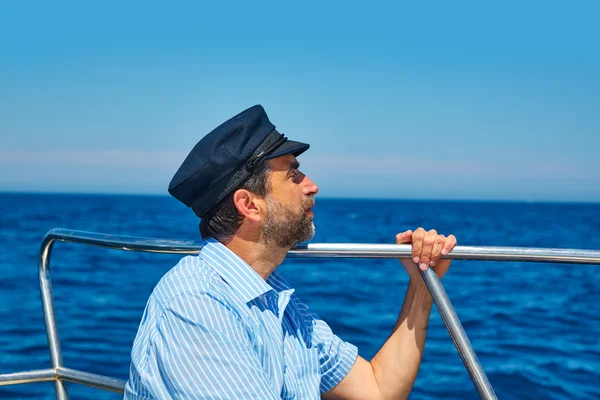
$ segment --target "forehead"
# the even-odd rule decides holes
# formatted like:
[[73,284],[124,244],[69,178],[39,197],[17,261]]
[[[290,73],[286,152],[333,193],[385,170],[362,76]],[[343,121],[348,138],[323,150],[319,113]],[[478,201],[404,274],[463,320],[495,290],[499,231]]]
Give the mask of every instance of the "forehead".
[[268,164],[269,164],[271,171],[288,171],[291,169],[300,167],[298,162],[293,154],[288,154],[279,157],[268,160]]

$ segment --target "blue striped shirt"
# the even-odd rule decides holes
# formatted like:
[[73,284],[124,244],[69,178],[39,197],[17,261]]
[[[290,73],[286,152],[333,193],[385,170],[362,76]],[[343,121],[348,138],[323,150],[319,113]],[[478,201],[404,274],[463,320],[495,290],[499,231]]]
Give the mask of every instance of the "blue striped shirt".
[[217,241],[208,240],[198,256],[185,257],[161,279],[149,299],[133,345],[130,377],[125,388],[125,399],[159,399],[182,398],[223,399],[316,399],[339,383],[348,373],[357,358],[357,348],[333,334],[330,327],[293,294],[294,290],[275,270],[265,282],[247,263]]

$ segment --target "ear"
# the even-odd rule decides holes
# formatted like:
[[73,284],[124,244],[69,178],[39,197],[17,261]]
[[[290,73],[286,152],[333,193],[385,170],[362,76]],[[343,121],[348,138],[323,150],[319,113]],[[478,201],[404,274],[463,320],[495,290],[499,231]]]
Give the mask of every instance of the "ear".
[[233,197],[233,201],[236,208],[241,215],[245,218],[257,221],[261,219],[260,214],[262,205],[260,197],[245,189],[239,189],[234,193]]

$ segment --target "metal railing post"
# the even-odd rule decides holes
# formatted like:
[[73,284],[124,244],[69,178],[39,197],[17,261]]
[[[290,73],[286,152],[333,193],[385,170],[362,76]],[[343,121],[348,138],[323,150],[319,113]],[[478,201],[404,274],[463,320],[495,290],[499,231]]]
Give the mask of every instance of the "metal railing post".
[[[40,288],[42,303],[51,363],[54,371],[63,366],[63,361],[56,320],[52,291],[52,286],[50,276],[50,266],[49,259],[55,239],[50,235],[46,235],[41,246],[39,256],[39,264],[38,268]],[[54,383],[57,400],[68,400],[68,395],[64,381],[60,379],[56,379]]]
[[440,280],[437,274],[431,267],[425,271],[419,270],[430,292],[442,319],[469,374],[474,385],[482,399],[489,400],[497,400],[497,397],[474,351],[458,317]]

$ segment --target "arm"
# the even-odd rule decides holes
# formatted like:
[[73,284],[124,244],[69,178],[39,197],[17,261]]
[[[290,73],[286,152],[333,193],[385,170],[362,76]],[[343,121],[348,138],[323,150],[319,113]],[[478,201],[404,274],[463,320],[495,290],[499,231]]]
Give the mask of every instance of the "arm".
[[165,312],[152,350],[156,353],[154,358],[159,375],[154,377],[151,392],[158,398],[273,399],[279,399],[279,393],[275,392],[256,355],[241,321],[235,312],[225,304],[204,293],[186,293],[171,300]]
[[432,299],[420,275],[417,264],[420,264],[422,269],[426,269],[429,265],[434,266],[440,278],[447,272],[451,260],[438,260],[441,254],[446,254],[456,245],[456,240],[452,234],[448,238],[433,231],[425,232],[421,227],[414,232],[408,231],[396,236],[397,243],[413,242],[413,260],[400,260],[409,274],[410,280],[401,312],[391,335],[370,362],[359,357],[346,377],[334,388],[322,397],[329,400],[345,399],[390,399],[407,398],[414,384],[419,368],[424,348],[427,327],[432,305]]

